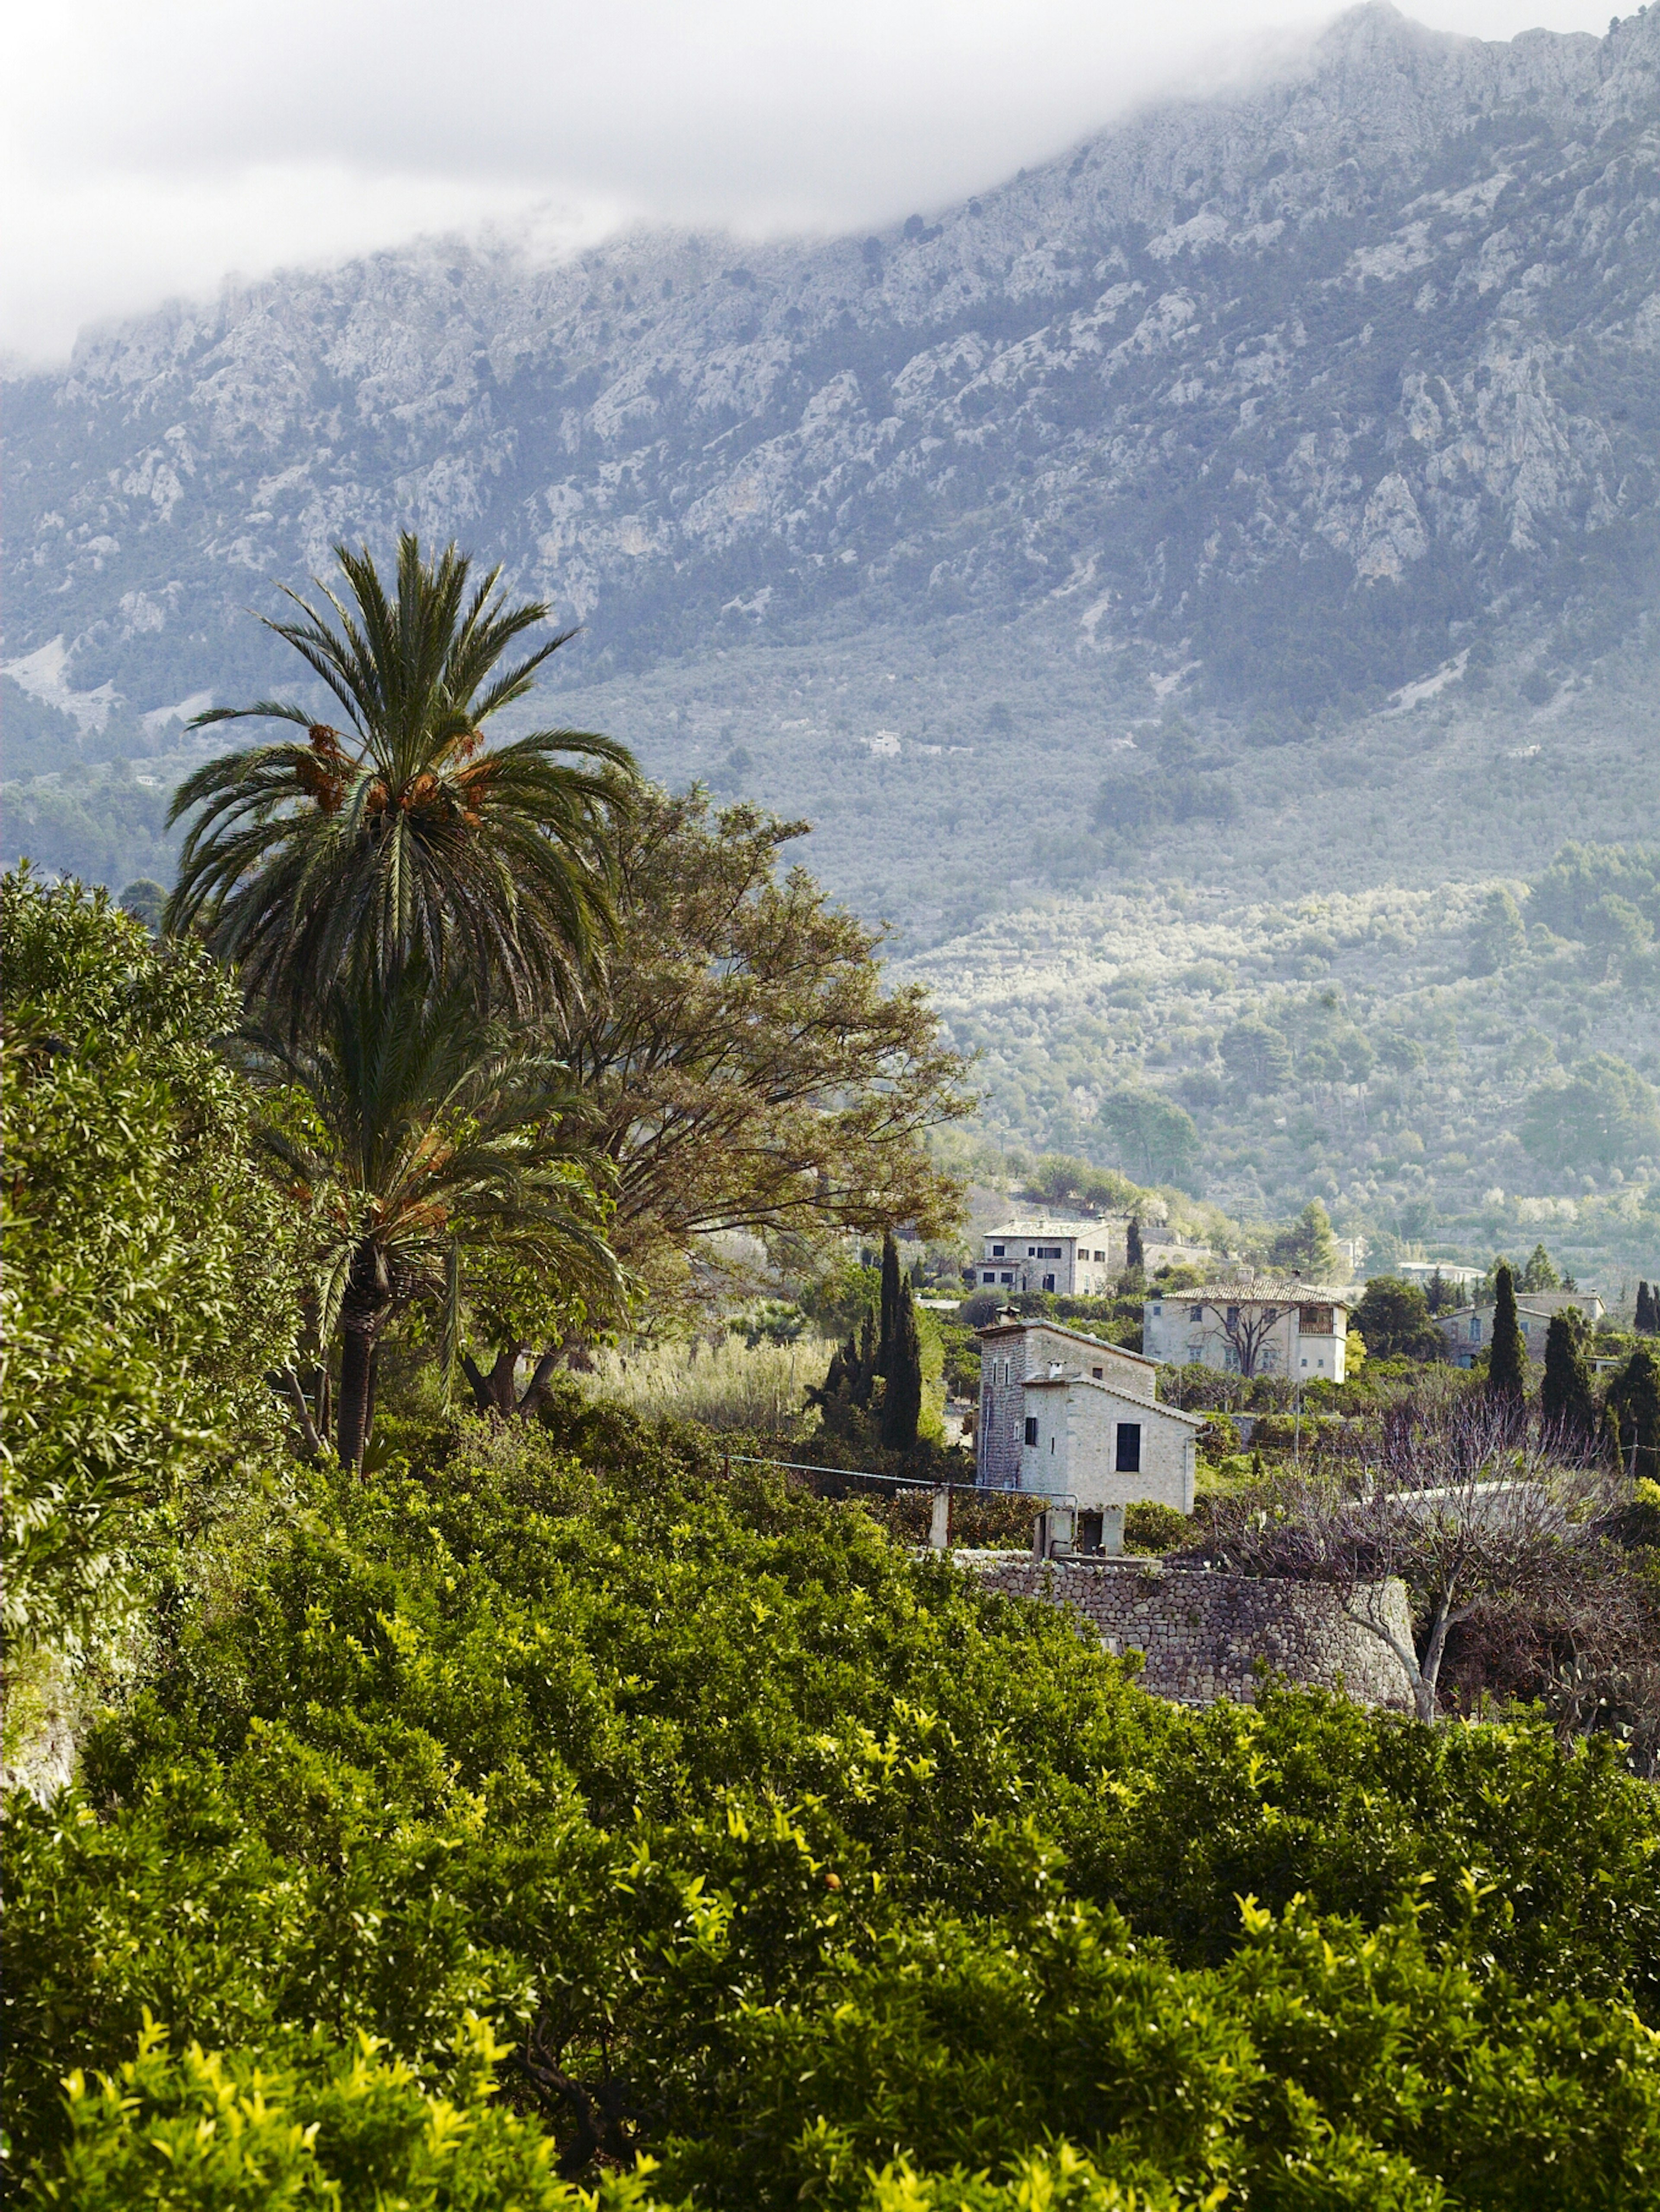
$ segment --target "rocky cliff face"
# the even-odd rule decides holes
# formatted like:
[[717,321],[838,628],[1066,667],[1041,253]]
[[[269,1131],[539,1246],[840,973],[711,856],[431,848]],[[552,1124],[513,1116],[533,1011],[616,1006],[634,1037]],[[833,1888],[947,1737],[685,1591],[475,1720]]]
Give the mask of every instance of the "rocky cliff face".
[[863,625],[938,625],[944,662],[987,622],[1019,617],[1114,684],[1176,677],[1227,724],[1300,725],[1487,652],[1507,623],[1554,623],[1559,653],[1590,657],[1630,629],[1654,582],[1660,438],[1660,7],[1596,38],[1533,33],[1504,46],[1440,37],[1376,4],[1343,16],[1287,77],[1205,102],[1166,104],[948,213],[869,239],[742,248],[712,237],[642,234],[552,269],[457,245],[430,245],[177,307],[83,341],[67,374],[14,385],[8,396],[7,653],[14,660],[63,637],[75,690],[109,683],[144,708],[251,675],[264,647],[240,611],[324,563],[336,536],[455,535],[589,626],[590,669],[639,670],[693,647],[845,637]]

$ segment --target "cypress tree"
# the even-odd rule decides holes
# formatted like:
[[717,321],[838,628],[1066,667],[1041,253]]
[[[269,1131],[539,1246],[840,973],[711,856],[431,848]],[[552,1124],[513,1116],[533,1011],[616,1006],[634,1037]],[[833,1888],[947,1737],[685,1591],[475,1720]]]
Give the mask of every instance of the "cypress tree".
[[891,1229],[884,1236],[881,1277],[880,1324],[874,1372],[887,1377],[890,1375],[903,1280],[896,1243]]
[[1596,1413],[1590,1378],[1577,1334],[1566,1313],[1553,1316],[1548,1330],[1540,1404],[1541,1419],[1547,1434],[1570,1449],[1583,1450],[1595,1435]]
[[1660,1333],[1660,1322],[1657,1319],[1657,1297],[1645,1279],[1639,1279],[1637,1293],[1634,1327],[1636,1333],[1642,1334]]
[[1144,1269],[1144,1247],[1138,1218],[1132,1216],[1128,1224],[1126,1237],[1126,1267],[1128,1270],[1139,1272]]
[[1525,1401],[1526,1382],[1524,1345],[1520,1328],[1512,1270],[1507,1263],[1500,1261],[1495,1273],[1495,1304],[1486,1392],[1490,1401],[1519,1415]]
[[909,1284],[901,1280],[897,1296],[895,1318],[881,1413],[881,1443],[887,1449],[906,1454],[916,1448],[923,1391],[922,1354],[914,1302]]
[[877,1371],[877,1347],[873,1316],[867,1308],[862,1324],[857,1360],[857,1369],[851,1394],[855,1403],[862,1407],[868,1406],[872,1394],[873,1382]]
[[1660,1365],[1649,1345],[1639,1344],[1608,1391],[1607,1409],[1611,1425],[1617,1421],[1621,1467],[1627,1472],[1653,1480],[1660,1471]]

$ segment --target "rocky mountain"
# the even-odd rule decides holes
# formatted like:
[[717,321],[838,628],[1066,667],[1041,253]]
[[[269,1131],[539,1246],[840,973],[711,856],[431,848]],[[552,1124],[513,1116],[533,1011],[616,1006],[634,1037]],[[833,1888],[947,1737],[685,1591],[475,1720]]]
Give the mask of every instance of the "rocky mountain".
[[15,659],[62,635],[73,689],[111,681],[148,709],[218,682],[257,644],[235,617],[266,582],[318,568],[337,534],[457,533],[591,626],[599,667],[641,667],[719,638],[799,638],[849,623],[996,620],[1050,607],[1074,651],[1164,673],[1194,667],[1205,696],[1232,716],[1302,717],[1423,678],[1518,608],[1545,608],[1591,651],[1627,627],[1653,580],[1660,446],[1660,9],[1594,38],[1532,33],[1504,46],[1438,36],[1372,4],[1342,17],[1291,76],[1207,101],[1164,105],[966,204],[866,240],[738,248],[719,237],[639,234],[554,268],[443,243],[237,290],[87,337],[66,374],[28,380],[8,393],[7,651]]
[[[864,913],[890,917],[968,1041],[1021,1036],[986,1064],[1003,1133],[1063,1144],[1093,1084],[1209,1082],[1211,935],[1197,954],[1183,901],[1245,950],[1228,989],[1257,988],[1256,915],[1409,889],[1424,944],[1497,878],[1536,878],[1563,840],[1651,835],[1660,720],[1660,6],[1590,37],[1533,33],[1505,45],[1444,37],[1375,3],[1344,15],[1291,66],[1211,98],[1168,101],[977,198],[863,239],[759,245],[664,231],[628,236],[557,266],[451,240],[277,278],[86,337],[67,370],[7,388],[4,587],[8,848],[118,881],[169,865],[163,813],[189,711],[294,679],[249,612],[325,565],[336,538],[457,537],[584,629],[554,665],[557,715],[628,739],[650,770],[811,817],[810,863]],[[1442,1211],[1473,1221],[1491,1187],[1546,1205],[1552,1176],[1506,1135],[1537,1071],[1607,1049],[1660,1076],[1655,1042],[1599,968],[1595,1026],[1546,951],[1478,997],[1494,1054],[1474,1134],[1447,1137]],[[1244,1205],[1273,1204],[1311,1177],[1364,1220],[1436,1194],[1385,1176],[1365,1111],[1321,1152],[1287,1103],[1255,1150],[1194,1090],[1210,1179]],[[1427,975],[1390,980],[1369,920],[1348,951],[1294,951],[1317,1010],[1327,984],[1408,1030],[1441,1018]],[[1156,1034],[1118,1021],[1122,974],[1132,938],[1136,975],[1203,975]],[[1033,933],[1058,951],[989,984],[987,963]],[[1505,1041],[1533,1003],[1543,1044],[1511,1070]],[[1448,1047],[1449,1100],[1474,1080]]]

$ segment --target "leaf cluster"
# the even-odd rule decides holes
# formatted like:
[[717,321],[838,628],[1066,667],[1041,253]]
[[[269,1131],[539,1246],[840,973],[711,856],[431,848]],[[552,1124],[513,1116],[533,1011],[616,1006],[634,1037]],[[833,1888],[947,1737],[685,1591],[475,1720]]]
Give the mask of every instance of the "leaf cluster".
[[281,1202],[258,1169],[251,1088],[226,1065],[216,1042],[237,1014],[233,991],[204,954],[162,951],[102,892],[43,883],[25,867],[0,885],[6,1018],[3,1340],[0,1359],[6,1426],[4,1546],[6,1636],[69,1646],[113,1607],[203,1486],[275,1441],[266,1369],[287,1358],[296,1322],[293,1242]]

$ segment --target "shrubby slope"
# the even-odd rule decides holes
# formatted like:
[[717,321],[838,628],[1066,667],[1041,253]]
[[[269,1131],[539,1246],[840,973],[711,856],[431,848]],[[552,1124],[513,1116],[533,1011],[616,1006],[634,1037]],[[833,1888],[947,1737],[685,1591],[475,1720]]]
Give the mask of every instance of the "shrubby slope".
[[[1056,1615],[986,1597],[946,1566],[899,1552],[862,1512],[721,1472],[706,1437],[560,1401],[551,1425],[497,1440],[475,1424],[362,1486],[321,1479],[191,1570],[160,1610],[147,1682],[87,1743],[81,1789],[45,1806],[13,1805],[9,1838],[8,2112],[31,2202],[322,2202],[331,2174],[354,2205],[395,2179],[415,2203],[563,2203],[558,2173],[648,2150],[663,2164],[636,2186],[664,2203],[991,2204],[1035,2155],[1058,2202],[1200,2203],[1427,2207],[1660,2203],[1660,1900],[1655,1801],[1596,1749],[1564,1752],[1530,1726],[1427,1731],[1312,1696],[1190,1714],[1154,1701]],[[197,2120],[250,2130],[254,2065],[266,2069],[265,2182],[185,2183],[207,2157]],[[66,2057],[115,2082],[63,2100]]]

